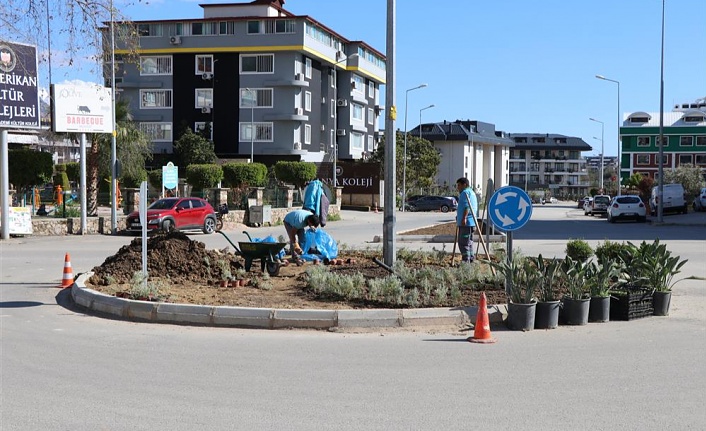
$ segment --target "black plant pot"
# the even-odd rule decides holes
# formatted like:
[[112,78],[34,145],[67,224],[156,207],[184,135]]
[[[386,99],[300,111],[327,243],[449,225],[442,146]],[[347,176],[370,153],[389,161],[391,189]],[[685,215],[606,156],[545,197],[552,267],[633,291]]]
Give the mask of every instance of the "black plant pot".
[[586,325],[588,322],[588,317],[590,305],[590,298],[582,299],[578,299],[562,298],[562,307],[561,312],[562,322],[567,325]]
[[508,313],[507,324],[508,328],[514,330],[529,331],[533,329],[535,324],[536,302],[529,304],[517,304],[512,302],[508,304]]
[[558,327],[558,323],[560,310],[560,301],[556,301],[538,302],[536,306],[535,319],[535,329],[554,329]]
[[610,305],[611,299],[609,295],[605,297],[592,297],[590,300],[589,313],[588,322],[608,322],[610,319]]
[[655,316],[668,316],[671,299],[671,291],[655,291],[652,298],[653,300],[654,312],[653,312]]

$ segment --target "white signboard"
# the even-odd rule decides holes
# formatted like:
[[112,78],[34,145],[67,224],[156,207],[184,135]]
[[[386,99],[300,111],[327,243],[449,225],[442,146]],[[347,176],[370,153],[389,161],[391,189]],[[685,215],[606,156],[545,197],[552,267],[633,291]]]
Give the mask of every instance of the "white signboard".
[[14,235],[31,235],[33,231],[30,208],[26,207],[9,207],[9,234]]
[[98,85],[86,85],[82,86],[62,84],[52,84],[52,91],[53,108],[52,115],[52,123],[55,132],[96,133],[112,133],[114,129],[113,122],[111,89]]

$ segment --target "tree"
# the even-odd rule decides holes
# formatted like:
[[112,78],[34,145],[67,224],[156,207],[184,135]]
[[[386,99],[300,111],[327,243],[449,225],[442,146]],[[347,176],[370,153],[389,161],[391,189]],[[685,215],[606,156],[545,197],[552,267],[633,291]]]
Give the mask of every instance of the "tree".
[[[409,135],[407,135],[407,142],[406,185],[407,190],[417,188],[428,188],[434,184],[434,178],[437,174],[439,165],[441,162],[441,157],[438,151],[431,142],[425,139]],[[404,143],[404,134],[398,131],[396,134],[396,156],[397,164],[396,168],[397,190],[402,190],[403,177]],[[383,137],[376,151],[371,158],[372,161],[380,163],[384,170],[384,153],[385,141]]]
[[8,150],[8,172],[9,182],[13,184],[17,191],[23,195],[33,186],[43,184],[47,182],[51,179],[53,171],[53,162],[51,153],[23,149],[19,150]]
[[[133,122],[128,110],[127,102],[119,100],[116,104],[116,138],[117,158],[121,164],[121,176],[127,180],[129,185],[138,179],[146,179],[145,161],[152,159],[151,141],[139,128],[137,124]],[[110,134],[92,134],[91,146],[87,154],[87,215],[97,215],[99,186],[102,179],[111,177],[111,152],[112,140]]]
[[308,181],[310,181],[316,178],[317,169],[315,164],[310,162],[290,161],[280,161],[275,164],[274,169],[275,175],[277,179],[285,183],[293,184],[301,191]]
[[214,144],[199,134],[194,133],[190,128],[185,128],[183,133],[179,139],[174,142],[174,154],[178,161],[177,166],[187,167],[192,164],[209,164],[214,162],[217,158],[214,149]]
[[692,197],[697,195],[705,184],[701,168],[692,164],[682,164],[674,170],[669,170],[664,172],[665,184],[674,183],[682,184],[684,188],[685,192],[688,197]]

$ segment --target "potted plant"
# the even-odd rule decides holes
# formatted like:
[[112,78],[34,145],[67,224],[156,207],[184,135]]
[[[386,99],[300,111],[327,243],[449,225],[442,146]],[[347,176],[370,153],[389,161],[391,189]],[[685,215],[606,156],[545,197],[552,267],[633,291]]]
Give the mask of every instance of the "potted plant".
[[535,315],[535,329],[555,329],[558,325],[559,314],[560,308],[559,293],[557,289],[559,282],[561,260],[556,258],[550,259],[544,259],[540,253],[534,262],[539,272],[540,278],[538,285],[538,298]]
[[220,287],[228,287],[229,282],[232,277],[232,274],[230,264],[227,259],[219,259],[218,264],[220,271],[220,275],[221,279],[220,283]]
[[677,282],[682,280],[673,281],[674,276],[682,271],[680,270],[688,260],[680,260],[679,256],[672,256],[672,252],[667,249],[665,244],[661,244],[657,238],[653,243],[649,244],[643,242],[640,247],[642,252],[641,255],[644,260],[643,271],[644,282],[646,286],[654,289],[653,298],[654,315],[661,316],[668,316],[672,289]]
[[618,250],[622,270],[620,283],[611,290],[610,320],[631,320],[637,318],[653,315],[653,289],[646,287],[645,273],[647,272],[645,254],[649,252],[646,243],[637,246],[630,242]]
[[526,331],[531,331],[534,327],[536,304],[535,289],[538,287],[540,278],[539,272],[535,264],[531,260],[521,256],[517,256],[512,259],[508,258],[500,262],[491,262],[491,265],[497,269],[499,273],[505,276],[506,284],[506,291],[508,295],[508,304],[507,325],[510,329]]
[[587,264],[586,273],[586,277],[590,292],[590,299],[589,314],[588,318],[589,322],[606,322],[610,320],[610,294],[612,287],[619,283],[619,276],[621,272],[621,268],[619,263],[612,260],[602,259],[597,262],[593,261]]
[[560,266],[561,272],[561,277],[566,291],[562,298],[562,306],[561,315],[564,323],[568,325],[585,325],[588,321],[588,315],[590,303],[590,291],[587,290],[586,281],[586,276],[587,266],[586,262],[576,261],[567,255],[562,262]]

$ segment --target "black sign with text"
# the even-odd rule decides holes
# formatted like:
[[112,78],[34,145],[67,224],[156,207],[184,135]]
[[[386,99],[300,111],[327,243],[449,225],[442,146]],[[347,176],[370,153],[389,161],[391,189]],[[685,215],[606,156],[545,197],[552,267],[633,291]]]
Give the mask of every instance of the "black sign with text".
[[[346,161],[341,161],[336,163],[337,179],[337,185],[343,187],[343,193],[348,194],[380,194],[380,183],[381,169],[378,163]],[[333,163],[328,162],[318,164],[317,178],[327,185],[331,186],[333,182]]]
[[0,40],[0,127],[19,128],[40,128],[40,116],[38,82],[37,50],[35,46],[16,43]]

